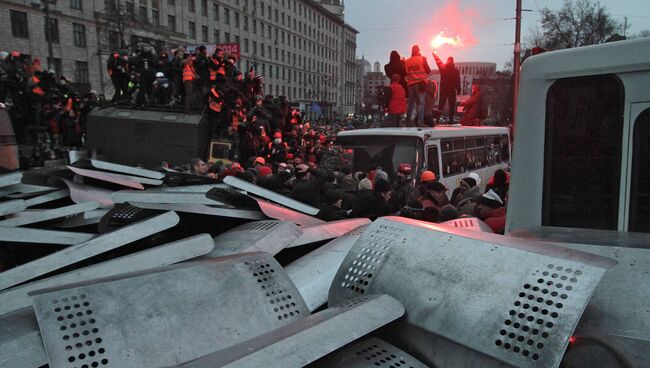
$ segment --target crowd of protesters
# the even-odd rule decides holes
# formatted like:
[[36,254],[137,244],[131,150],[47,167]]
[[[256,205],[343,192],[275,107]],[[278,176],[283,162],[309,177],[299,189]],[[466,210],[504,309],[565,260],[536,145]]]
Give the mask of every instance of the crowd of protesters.
[[186,170],[190,173],[220,178],[234,176],[320,209],[319,218],[330,221],[359,217],[374,219],[381,216],[396,215],[429,222],[440,223],[464,217],[475,217],[484,221],[494,233],[504,234],[506,206],[510,174],[498,169],[482,191],[481,178],[475,173],[470,173],[461,180],[458,187],[450,190],[437,180],[435,173],[426,170],[417,178],[413,178],[410,164],[401,164],[393,177],[379,167],[353,173],[348,164],[335,168],[320,166],[314,161],[305,162],[299,158],[270,161],[259,155],[243,163],[235,162],[224,165],[221,161],[211,166],[198,158],[191,161]]
[[42,144],[45,148],[34,151],[38,155],[57,155],[54,147],[58,146],[79,147],[83,145],[83,137],[86,127],[86,118],[91,109],[98,105],[98,97],[94,91],[81,94],[71,87],[68,80],[65,76],[57,76],[54,70],[48,70],[44,69],[39,59],[32,59],[16,51],[11,52],[1,51],[0,56],[0,104],[8,110],[18,143]]

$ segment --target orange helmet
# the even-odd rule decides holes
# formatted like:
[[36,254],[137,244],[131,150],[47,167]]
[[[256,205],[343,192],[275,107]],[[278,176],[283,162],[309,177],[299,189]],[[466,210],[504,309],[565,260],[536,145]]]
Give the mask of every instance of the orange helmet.
[[436,180],[436,174],[431,171],[425,171],[421,174],[420,181],[422,183],[423,183]]
[[254,162],[256,164],[265,165],[266,163],[264,158],[262,157],[257,157]]

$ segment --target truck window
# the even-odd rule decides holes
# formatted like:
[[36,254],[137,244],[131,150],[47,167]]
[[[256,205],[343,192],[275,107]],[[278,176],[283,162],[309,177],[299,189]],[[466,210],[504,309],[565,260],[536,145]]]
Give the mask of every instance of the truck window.
[[466,139],[466,156],[465,165],[468,170],[474,170],[486,167],[486,151],[484,145],[484,137],[476,138],[471,137]]
[[510,146],[509,137],[506,135],[502,135],[501,138],[501,156],[502,162],[509,162],[510,160]]
[[437,178],[440,177],[439,163],[438,148],[437,146],[428,146],[427,149],[427,170],[434,172]]
[[650,140],[650,109],[646,109],[635,121],[633,135],[633,150],[631,184],[629,223],[628,230],[639,232],[650,232],[650,146],[648,143]]
[[554,82],[547,93],[546,110],[542,219],[542,225],[550,226],[616,230],[617,226],[622,146],[624,94],[624,88],[618,77],[611,75],[559,79]]
[[487,162],[488,166],[498,165],[502,162],[501,153],[501,140],[500,136],[486,136],[487,142],[486,148]]

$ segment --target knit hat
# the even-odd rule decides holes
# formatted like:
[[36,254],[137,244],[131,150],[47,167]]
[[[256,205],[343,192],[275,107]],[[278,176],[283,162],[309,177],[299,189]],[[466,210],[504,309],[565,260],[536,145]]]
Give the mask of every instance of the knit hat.
[[345,176],[341,181],[341,186],[343,190],[348,191],[352,191],[356,189],[357,184],[355,180],[351,177],[349,176]]
[[272,171],[270,167],[266,166],[259,166],[257,169],[259,178],[260,177],[264,177],[269,176],[272,174]]
[[361,190],[371,190],[372,188],[372,182],[367,178],[363,178],[359,183],[358,188]]
[[306,165],[304,164],[300,164],[296,166],[296,172],[299,173],[306,173],[309,169],[310,168]]
[[388,181],[381,179],[377,178],[375,181],[374,190],[375,192],[380,193],[385,193],[390,191],[391,187]]
[[477,186],[481,184],[481,180],[480,176],[476,173],[473,172],[467,175],[468,178],[472,178],[475,182],[475,186],[476,184]]
[[476,186],[476,180],[470,177],[466,177],[466,178],[461,179],[461,181],[466,183],[469,188]]
[[442,183],[433,181],[434,182],[430,181],[425,184],[426,191],[427,190],[439,192],[442,192],[447,190],[447,189]]
[[332,205],[338,201],[342,198],[340,191],[333,189],[331,189],[326,192],[323,199],[323,202],[328,205]]
[[443,222],[453,220],[458,218],[459,216],[459,212],[457,208],[452,205],[447,205],[443,206],[440,210],[439,216],[438,218],[438,222]]
[[375,172],[375,176],[374,181],[377,182],[375,181],[382,179],[380,180],[388,181],[388,174],[384,171],[380,169],[377,169]]
[[500,197],[494,190],[490,189],[490,190],[478,198],[477,202],[478,204],[493,208],[499,208],[503,206],[504,205],[503,201]]

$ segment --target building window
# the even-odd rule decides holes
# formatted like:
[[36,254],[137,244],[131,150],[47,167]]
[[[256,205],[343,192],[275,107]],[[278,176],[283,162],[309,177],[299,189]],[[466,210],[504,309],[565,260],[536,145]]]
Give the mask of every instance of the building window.
[[239,28],[240,24],[240,17],[239,13],[235,12],[235,28]]
[[253,41],[252,46],[252,52],[253,54],[257,54],[257,42],[255,41]]
[[74,23],[73,24],[73,36],[74,46],[79,47],[86,47],[86,42],[85,25]]
[[225,42],[228,43],[230,42],[230,34],[229,32],[225,32],[224,36],[225,38]]
[[109,45],[109,49],[112,51],[118,50],[121,46],[120,44],[120,40],[118,31],[116,31],[110,30],[108,36]]
[[168,5],[175,6],[175,0],[167,0]]
[[624,106],[624,87],[619,79],[612,75],[573,78],[559,79],[549,88],[546,99],[546,114],[542,216],[542,226],[548,226],[616,230],[618,226],[618,215],[622,146]]
[[58,77],[62,76],[62,62],[60,58],[54,58],[50,59],[48,58],[49,63],[50,65],[50,69],[54,70],[56,76]]
[[213,3],[213,20],[219,20],[219,5],[217,3]]
[[155,9],[152,9],[152,22],[153,26],[158,27],[160,26],[160,19],[159,10]]
[[244,49],[243,51],[248,54],[249,52],[249,41],[246,37],[244,40]]
[[208,39],[208,27],[203,25],[202,28],[202,42],[206,43],[209,42]]
[[127,19],[136,21],[135,20],[135,6],[133,2],[126,2],[126,13]]
[[230,23],[230,10],[226,8],[224,8],[224,23],[227,25],[231,24]]
[[27,17],[27,13],[13,10],[10,10],[10,17],[11,21],[12,33],[13,37],[22,38],[29,38],[28,25]]
[[189,36],[191,39],[196,39],[196,26],[195,22],[191,21],[189,21],[189,26],[188,30]]
[[191,12],[195,12],[195,0],[188,0],[188,11]]
[[58,23],[58,19],[52,18],[50,16],[49,21],[49,28],[48,25],[47,18],[44,23],[45,25],[44,29],[46,41],[58,44],[60,41]]
[[75,82],[80,83],[89,83],[88,63],[87,62],[79,61],[75,61]]
[[249,17],[245,16],[243,18],[243,24],[244,22],[243,27],[244,31],[248,31],[248,18]]
[[252,25],[252,30],[253,34],[257,34],[257,21],[254,19],[253,18]]
[[207,0],[201,0],[201,15],[207,17],[208,15],[208,5]]
[[82,10],[82,1],[80,0],[70,0],[70,8],[80,10]]
[[215,29],[214,32],[214,42],[216,43],[220,43],[220,31],[217,29]]
[[176,32],[176,21],[175,16],[171,15],[168,15],[168,26],[170,31],[175,32]]
[[160,9],[159,0],[151,0],[152,8],[155,9]]
[[148,13],[146,5],[146,1],[144,6],[141,4],[139,8],[139,14],[140,20],[143,24],[147,24],[148,22]]

